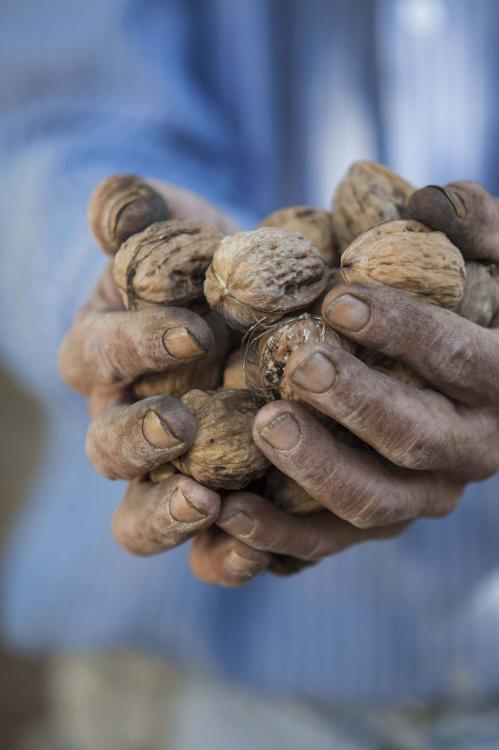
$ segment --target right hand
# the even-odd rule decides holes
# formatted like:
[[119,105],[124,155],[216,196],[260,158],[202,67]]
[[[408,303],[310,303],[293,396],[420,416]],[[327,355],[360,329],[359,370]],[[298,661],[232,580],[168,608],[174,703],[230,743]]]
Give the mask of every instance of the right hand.
[[[93,467],[107,478],[131,480],[125,496],[113,518],[113,532],[117,540],[132,553],[145,556],[162,552],[178,545],[211,526],[219,515],[221,500],[217,493],[180,474],[155,485],[143,477],[150,471],[170,461],[189,448],[195,438],[195,419],[181,401],[165,396],[135,400],[130,386],[134,380],[146,373],[167,370],[204,357],[215,345],[213,334],[204,319],[187,309],[170,307],[144,311],[125,311],[109,266],[104,272],[91,298],[77,316],[60,349],[59,364],[62,377],[70,388],[87,397],[92,420],[87,434],[86,449]],[[230,234],[237,229],[231,221],[212,206],[188,191],[162,183],[153,183],[167,200],[173,218],[188,218],[207,222]],[[246,546],[235,540],[230,540],[232,545]]]

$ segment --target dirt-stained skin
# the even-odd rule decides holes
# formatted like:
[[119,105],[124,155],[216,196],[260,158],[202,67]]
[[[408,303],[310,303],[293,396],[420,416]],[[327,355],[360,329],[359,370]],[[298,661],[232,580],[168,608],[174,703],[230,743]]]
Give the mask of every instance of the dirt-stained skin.
[[[264,455],[324,506],[323,512],[301,517],[288,514],[251,489],[226,495],[221,503],[220,495],[179,474],[155,484],[140,478],[156,464],[169,462],[177,438],[185,446],[190,439],[189,417],[169,400],[130,406],[129,385],[141,375],[193,361],[188,345],[189,336],[207,353],[213,345],[212,333],[203,319],[191,311],[176,308],[130,313],[123,310],[109,274],[105,274],[97,291],[68,334],[60,354],[61,372],[70,386],[88,397],[94,421],[86,445],[98,469],[133,480],[112,524],[116,539],[132,552],[140,555],[161,553],[192,538],[191,565],[196,575],[206,581],[228,586],[241,585],[266,568],[281,573],[280,562],[289,563],[290,572],[363,541],[393,537],[419,517],[449,514],[455,507],[467,482],[491,476],[499,467],[499,315],[487,329],[446,310],[409,298],[400,290],[364,285],[336,285],[323,300],[324,320],[353,341],[395,359],[414,369],[430,386],[422,391],[370,368],[343,349],[318,343],[293,353],[286,364],[286,377],[293,383],[300,400],[333,417],[371,446],[369,451],[341,442],[297,402],[275,401],[262,408],[254,421],[253,438]],[[413,218],[447,234],[468,259],[499,265],[499,204],[475,183],[455,183],[443,188],[428,187],[414,193],[410,206]],[[196,197],[158,183],[176,217],[217,223],[224,232],[230,223]],[[189,353],[191,357],[174,356],[164,345],[164,333],[173,327],[185,329],[187,338],[177,351]],[[139,441],[142,450],[132,456],[126,434]]]

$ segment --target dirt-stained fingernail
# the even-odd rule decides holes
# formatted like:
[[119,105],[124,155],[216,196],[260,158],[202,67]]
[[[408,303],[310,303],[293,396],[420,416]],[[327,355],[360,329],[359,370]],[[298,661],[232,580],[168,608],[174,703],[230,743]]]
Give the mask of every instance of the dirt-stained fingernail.
[[256,524],[255,519],[248,514],[242,511],[239,511],[223,521],[223,528],[228,531],[238,536],[248,537],[253,531]]
[[156,412],[151,409],[145,413],[142,422],[142,432],[146,440],[154,447],[163,449],[174,448],[182,444],[182,441],[175,437],[171,432],[169,427],[164,420],[162,420]]
[[254,575],[262,569],[262,561],[258,558],[253,558],[236,550],[231,550],[226,558],[225,565],[229,571],[238,575],[250,577]]
[[192,503],[192,500],[187,498],[180,488],[176,488],[171,495],[169,506],[171,516],[177,521],[181,523],[194,523],[204,518],[208,515],[208,510],[200,505]]
[[409,201],[410,214],[415,218],[431,227],[442,228],[455,219],[465,219],[467,214],[466,202],[459,189],[452,185],[441,186],[437,185],[429,185],[413,192]]
[[290,413],[281,415],[270,422],[266,426],[259,430],[260,436],[268,442],[271,446],[280,451],[288,451],[293,449],[297,445],[301,438],[301,431],[300,426],[296,419]]
[[205,355],[207,353],[190,333],[185,326],[176,326],[165,331],[163,335],[163,343],[165,348],[170,355],[178,359],[191,359]]
[[370,308],[366,303],[352,295],[347,294],[340,296],[330,303],[325,312],[325,316],[328,322],[338,326],[346,330],[359,331],[366,326],[369,321],[371,314]]
[[467,211],[466,204],[462,196],[458,191],[453,188],[449,186],[445,186],[439,188],[449,201],[450,202],[455,213],[458,218],[463,219],[467,216]]
[[301,388],[314,393],[324,393],[332,388],[336,379],[336,370],[332,362],[320,352],[314,352],[298,365],[291,374],[291,380]]

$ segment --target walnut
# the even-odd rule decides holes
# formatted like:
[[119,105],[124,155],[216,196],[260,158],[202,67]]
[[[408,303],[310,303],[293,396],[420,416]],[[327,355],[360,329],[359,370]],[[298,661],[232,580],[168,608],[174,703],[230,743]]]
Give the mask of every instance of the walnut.
[[153,187],[145,182],[138,176],[129,174],[111,176],[100,183],[91,196],[88,208],[88,220],[94,236],[104,251],[113,255],[117,252],[121,244],[131,236],[143,230],[152,223],[167,219],[169,215],[169,210],[165,200]]
[[183,396],[182,401],[192,412],[196,418],[197,428],[196,438],[191,448],[173,463],[182,472],[211,488],[241,489],[264,474],[270,464],[254,443],[252,436],[252,426],[258,407],[251,393],[243,390],[221,390],[211,393],[194,389]]
[[222,313],[229,325],[243,332],[256,324],[272,324],[292,311],[306,308],[321,294],[327,283],[327,269],[320,253],[310,241],[295,233],[264,227],[251,232],[243,232],[224,238],[215,252],[207,272],[204,288],[205,295],[211,307]]
[[466,267],[466,278],[463,296],[456,310],[458,314],[484,327],[489,327],[499,311],[499,279],[497,275],[495,264],[490,264],[478,262],[467,262]]
[[200,388],[206,390],[212,390],[221,384],[223,369],[223,357],[211,355],[202,360],[185,364],[167,371],[147,374],[137,380],[133,388],[135,395],[141,398],[159,395],[168,395],[178,399],[193,388]]
[[221,233],[214,228],[198,222],[183,220],[172,220],[154,223],[141,232],[130,237],[121,247],[114,259],[114,277],[127,309],[144,309],[160,305],[190,306],[202,297],[205,273],[214,252],[222,237]]
[[266,496],[279,507],[293,514],[307,514],[319,511],[325,509],[322,505],[308,494],[301,486],[292,479],[275,468],[271,468],[266,476]]
[[256,331],[250,337],[245,347],[245,375],[247,384],[262,399],[282,398],[294,399],[293,389],[286,380],[284,371],[290,355],[298,348],[308,343],[324,343],[342,347],[349,351],[353,351],[354,345],[324,323],[322,318],[305,313],[297,316],[285,318],[262,332]]
[[463,296],[465,277],[465,265],[461,253],[442,232],[433,231],[419,222],[401,220],[380,225],[366,232],[356,239],[343,253],[341,259],[341,269],[344,280],[348,283],[356,282],[379,283],[400,289],[424,301],[451,309],[455,308]]
[[291,232],[296,232],[311,241],[313,245],[319,249],[327,266],[334,266],[337,262],[336,243],[333,232],[331,213],[327,211],[309,206],[294,206],[276,210],[268,216],[260,223],[260,227],[276,227]]
[[247,386],[244,374],[244,369],[243,360],[239,349],[229,354],[223,376],[223,387],[230,389],[247,389]]
[[340,183],[334,196],[332,207],[332,218],[333,230],[342,251],[359,235],[375,226],[387,221],[409,218],[408,205],[409,199],[414,189],[413,186],[386,167],[371,161],[358,161],[352,165],[344,178]]

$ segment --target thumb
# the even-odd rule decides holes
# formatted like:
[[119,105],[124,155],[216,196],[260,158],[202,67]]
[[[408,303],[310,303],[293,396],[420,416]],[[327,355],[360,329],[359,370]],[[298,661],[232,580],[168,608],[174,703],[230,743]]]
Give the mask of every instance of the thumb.
[[483,188],[479,183],[471,181],[458,181],[442,186],[431,185],[415,191],[410,198],[409,209],[412,217],[433,229],[443,231],[459,249],[467,260],[478,260],[499,263],[499,201]]
[[237,224],[226,214],[214,205],[197,194],[185,188],[180,187],[173,184],[157,180],[147,179],[148,184],[154,188],[167,202],[172,218],[193,220],[208,224],[218,229],[225,234],[232,234],[240,230]]

